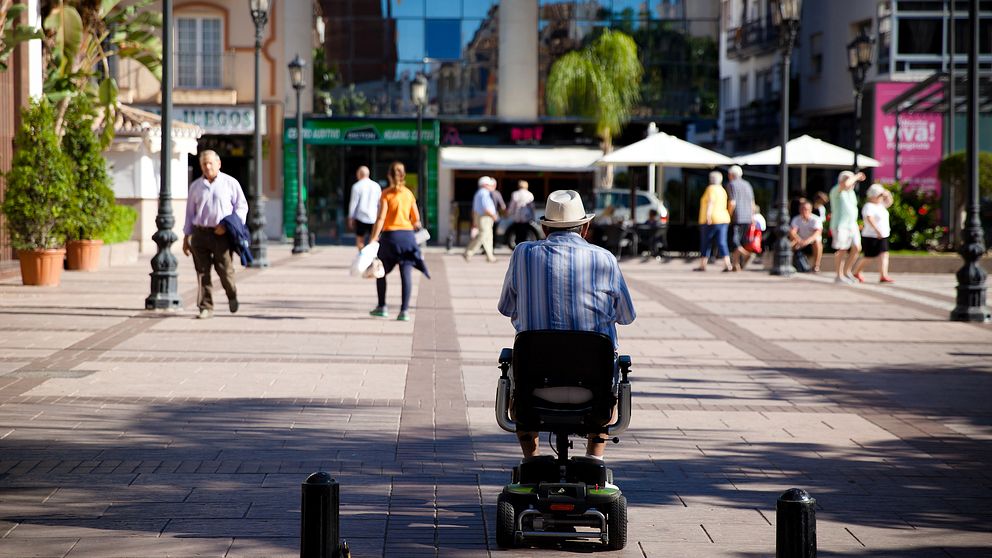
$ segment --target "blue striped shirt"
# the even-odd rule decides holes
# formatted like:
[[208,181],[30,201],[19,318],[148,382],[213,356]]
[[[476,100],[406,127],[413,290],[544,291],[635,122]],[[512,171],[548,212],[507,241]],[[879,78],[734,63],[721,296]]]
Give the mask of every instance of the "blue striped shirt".
[[616,324],[631,324],[636,317],[631,298],[615,257],[607,250],[590,244],[573,232],[555,232],[545,240],[526,242],[517,245],[512,254],[498,305],[500,313],[510,318],[517,332],[542,329],[592,331],[608,335],[617,348]]

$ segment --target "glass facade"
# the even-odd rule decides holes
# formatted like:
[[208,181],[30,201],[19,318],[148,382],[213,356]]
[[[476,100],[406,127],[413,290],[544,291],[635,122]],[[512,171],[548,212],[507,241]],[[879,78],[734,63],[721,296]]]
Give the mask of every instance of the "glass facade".
[[[429,103],[426,114],[444,117],[487,117],[496,116],[498,85],[498,0],[322,0],[326,34],[324,54],[330,78],[326,85],[329,107],[335,116],[350,116],[358,105],[363,115],[397,116],[414,114],[415,108],[409,97],[409,83],[421,71],[429,78]],[[566,52],[584,46],[605,28],[622,29],[636,40],[645,70],[642,104],[635,116],[716,116],[719,79],[717,50],[718,14],[692,15],[688,0],[539,0],[535,32],[538,38],[539,114],[544,117],[543,86],[551,64]]]

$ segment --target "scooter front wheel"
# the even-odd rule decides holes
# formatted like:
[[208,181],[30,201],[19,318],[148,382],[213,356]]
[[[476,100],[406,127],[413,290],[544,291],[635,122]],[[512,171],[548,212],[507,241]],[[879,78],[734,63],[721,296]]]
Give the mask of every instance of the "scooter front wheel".
[[608,547],[611,550],[619,550],[625,548],[627,541],[627,502],[625,496],[621,495],[608,505],[607,519]]
[[509,499],[505,494],[501,493],[498,498],[497,502],[496,521],[496,543],[499,548],[507,549],[514,547],[515,517],[515,510]]

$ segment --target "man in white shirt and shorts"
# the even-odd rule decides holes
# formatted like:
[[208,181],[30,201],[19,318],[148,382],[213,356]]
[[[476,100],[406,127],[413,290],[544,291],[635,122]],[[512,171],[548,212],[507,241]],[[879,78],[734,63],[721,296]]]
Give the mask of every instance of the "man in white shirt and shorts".
[[360,166],[356,173],[357,182],[352,185],[349,206],[348,228],[356,233],[356,246],[359,251],[365,246],[378,214],[379,201],[382,193],[382,189],[379,184],[370,179],[370,169],[365,166]]

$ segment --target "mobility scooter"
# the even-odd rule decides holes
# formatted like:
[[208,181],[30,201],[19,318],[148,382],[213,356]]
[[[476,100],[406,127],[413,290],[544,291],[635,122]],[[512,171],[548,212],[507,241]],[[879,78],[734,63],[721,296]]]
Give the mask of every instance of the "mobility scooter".
[[[626,354],[616,358],[613,343],[608,336],[593,332],[540,330],[522,332],[516,335],[513,349],[503,348],[499,358],[500,377],[496,397],[496,416],[499,427],[510,432],[548,432],[555,437],[555,456],[548,455],[525,459],[513,469],[511,480],[498,497],[496,516],[496,543],[502,548],[552,541],[597,540],[612,550],[625,548],[627,537],[627,503],[619,488],[613,484],[613,475],[602,460],[585,456],[569,457],[570,435],[583,436],[596,432],[606,441],[619,442],[617,435],[629,425],[631,407],[628,375],[632,360]],[[568,397],[552,396],[547,388],[569,388]],[[620,373],[620,381],[614,392],[614,376]],[[542,395],[562,402],[555,402],[543,399]],[[510,414],[511,398],[513,407],[512,420]],[[614,421],[614,405],[618,408]]]

